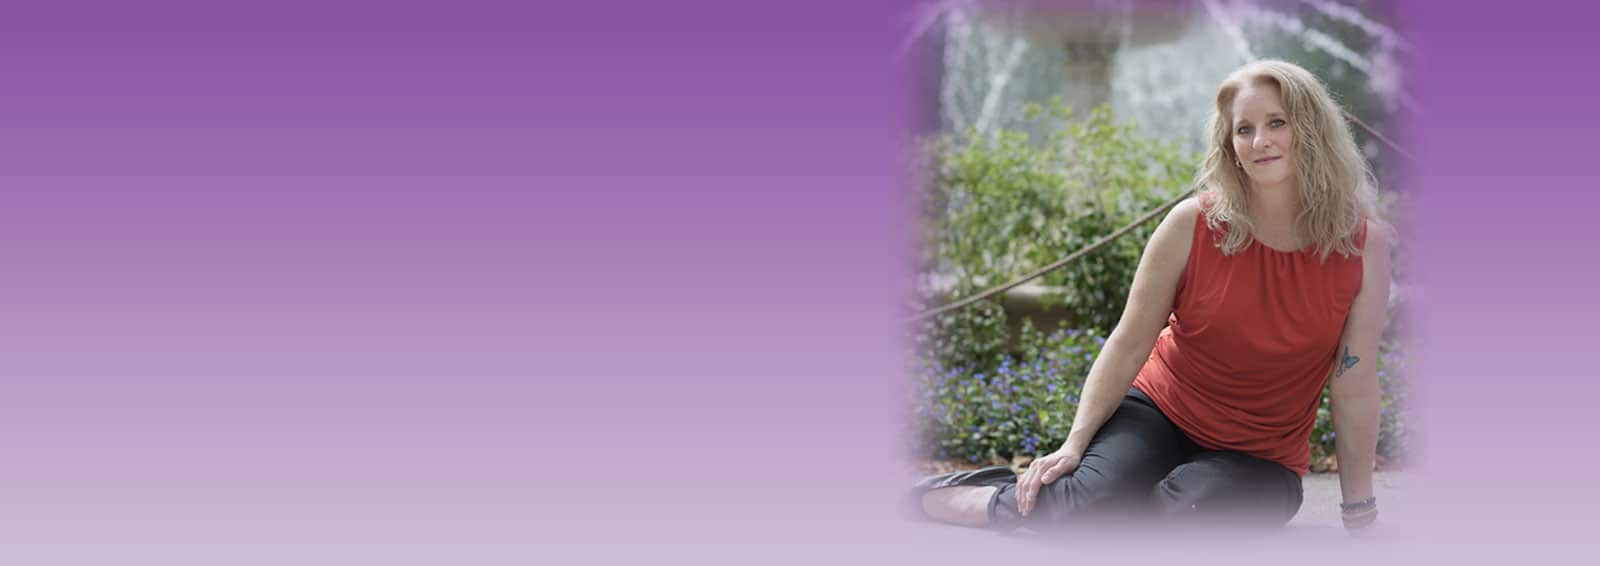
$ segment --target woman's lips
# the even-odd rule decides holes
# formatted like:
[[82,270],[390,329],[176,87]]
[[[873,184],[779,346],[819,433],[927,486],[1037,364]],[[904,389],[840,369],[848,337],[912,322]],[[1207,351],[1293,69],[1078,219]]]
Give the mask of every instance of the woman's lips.
[[1271,162],[1277,160],[1281,158],[1281,156],[1274,156],[1276,157],[1271,157],[1254,160],[1253,163],[1258,164],[1262,164]]

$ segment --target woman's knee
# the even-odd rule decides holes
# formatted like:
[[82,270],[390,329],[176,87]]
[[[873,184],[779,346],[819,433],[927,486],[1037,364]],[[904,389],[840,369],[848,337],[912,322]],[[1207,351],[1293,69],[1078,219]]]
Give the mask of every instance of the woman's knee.
[[1244,462],[1227,457],[1198,459],[1179,466],[1157,483],[1150,494],[1151,504],[1157,514],[1168,522],[1199,524],[1218,527],[1238,526],[1245,527],[1280,526],[1287,523],[1299,509],[1302,499],[1298,476],[1286,469],[1271,469],[1263,462]]

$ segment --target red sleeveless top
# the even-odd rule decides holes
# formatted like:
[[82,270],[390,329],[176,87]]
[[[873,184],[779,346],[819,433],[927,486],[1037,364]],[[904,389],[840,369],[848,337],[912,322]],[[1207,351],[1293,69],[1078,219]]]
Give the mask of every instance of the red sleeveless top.
[[[1309,469],[1309,440],[1323,388],[1329,377],[1348,313],[1363,281],[1362,261],[1359,256],[1345,257],[1334,251],[1322,262],[1314,250],[1280,252],[1254,241],[1235,255],[1225,256],[1216,243],[1221,235],[1208,228],[1202,211],[1197,219],[1191,250],[1180,281],[1168,326],[1161,332],[1151,354],[1134,381],[1172,422],[1203,448],[1239,452],[1277,462],[1304,476]],[[1365,222],[1355,240],[1357,247],[1365,245]]]

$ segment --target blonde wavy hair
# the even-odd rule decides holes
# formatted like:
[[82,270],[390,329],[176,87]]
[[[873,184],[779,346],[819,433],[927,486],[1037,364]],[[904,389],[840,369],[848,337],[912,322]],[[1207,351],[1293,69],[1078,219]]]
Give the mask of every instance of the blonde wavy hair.
[[1276,85],[1293,135],[1294,161],[1301,210],[1295,221],[1299,238],[1313,246],[1322,261],[1333,251],[1345,256],[1361,254],[1354,240],[1366,218],[1374,218],[1376,182],[1345,121],[1343,111],[1316,76],[1292,63],[1271,59],[1252,62],[1230,74],[1219,86],[1210,126],[1211,144],[1196,177],[1196,185],[1209,195],[1210,205],[1204,212],[1208,227],[1223,234],[1217,244],[1226,256],[1239,252],[1251,242],[1253,225],[1249,212],[1247,176],[1236,164],[1237,157],[1232,146],[1232,117],[1229,113],[1234,98],[1245,85]]

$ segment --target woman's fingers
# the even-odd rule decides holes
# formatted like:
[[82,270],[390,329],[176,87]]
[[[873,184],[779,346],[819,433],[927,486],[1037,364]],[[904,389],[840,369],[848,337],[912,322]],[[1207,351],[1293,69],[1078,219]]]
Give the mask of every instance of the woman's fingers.
[[1024,516],[1027,514],[1027,488],[1031,477],[1035,476],[1036,470],[1034,466],[1030,466],[1022,475],[1019,479],[1016,489],[1017,509],[1018,513]]
[[1046,470],[1046,476],[1048,479],[1044,483],[1049,484],[1063,476],[1074,472],[1081,462],[1081,457],[1074,454],[1068,454],[1059,459],[1056,463],[1050,470]]
[[1019,478],[1016,489],[1017,511],[1024,517],[1029,516],[1036,506],[1039,493],[1044,485],[1052,483],[1061,476],[1072,472],[1077,466],[1078,458],[1072,454],[1054,453],[1034,460]]
[[1036,475],[1039,462],[1037,460],[1027,468],[1018,480],[1016,491],[1017,507],[1017,511],[1021,514],[1025,516],[1027,512],[1027,488],[1032,477]]
[[1018,502],[1018,512],[1024,516],[1028,516],[1033,509],[1042,476],[1045,470],[1050,467],[1054,460],[1049,455],[1033,462],[1025,472],[1018,484],[1017,498]]
[[1050,468],[1044,471],[1041,475],[1040,481],[1043,485],[1052,483],[1061,476],[1069,472],[1070,462],[1066,457],[1054,462]]
[[1023,514],[1027,516],[1036,508],[1039,493],[1044,485],[1051,483],[1050,475],[1052,470],[1059,464],[1059,460],[1053,460],[1040,467],[1039,471],[1034,477],[1028,489],[1028,513]]
[[1026,485],[1019,484],[1019,511],[1024,516],[1028,516],[1036,508],[1038,497],[1044,486],[1052,483],[1063,475],[1070,473],[1075,466],[1075,459],[1069,456],[1052,457],[1049,461],[1036,462],[1039,466],[1029,468],[1031,473],[1027,480]]
[[1056,470],[1061,464],[1060,462],[1053,462],[1050,467],[1042,471],[1038,480],[1041,485],[1047,485],[1053,482],[1057,475]]

